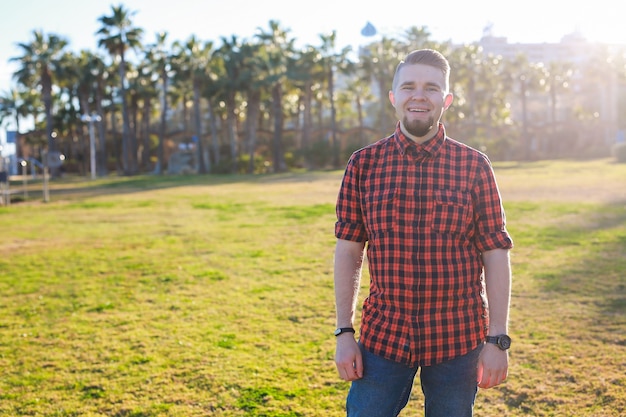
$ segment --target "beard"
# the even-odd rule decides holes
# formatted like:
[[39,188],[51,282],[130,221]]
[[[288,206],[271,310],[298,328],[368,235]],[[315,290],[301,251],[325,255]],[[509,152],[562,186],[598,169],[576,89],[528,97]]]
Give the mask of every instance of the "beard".
[[435,124],[434,118],[431,117],[427,120],[415,120],[409,121],[405,116],[403,119],[403,124],[408,133],[416,137],[423,137],[427,135],[432,129]]

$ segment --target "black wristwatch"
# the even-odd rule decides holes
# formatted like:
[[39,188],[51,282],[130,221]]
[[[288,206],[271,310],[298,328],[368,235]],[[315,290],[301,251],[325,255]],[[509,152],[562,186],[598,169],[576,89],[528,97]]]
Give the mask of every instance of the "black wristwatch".
[[355,329],[351,327],[344,327],[342,328],[337,328],[334,333],[335,336],[338,336],[344,333],[355,333]]
[[502,335],[492,336],[488,336],[486,337],[486,341],[487,343],[491,343],[497,345],[499,349],[503,350],[508,350],[511,346],[512,341],[510,337],[509,336],[505,334],[500,334]]

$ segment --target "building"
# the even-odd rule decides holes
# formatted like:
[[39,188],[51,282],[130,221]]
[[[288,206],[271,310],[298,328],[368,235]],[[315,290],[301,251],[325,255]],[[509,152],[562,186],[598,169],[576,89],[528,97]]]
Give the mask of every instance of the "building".
[[[538,126],[554,125],[567,126],[579,125],[590,130],[580,132],[581,137],[574,140],[574,145],[580,147],[590,146],[609,150],[611,146],[623,137],[626,124],[625,111],[620,103],[625,101],[626,93],[626,86],[623,79],[618,75],[619,69],[615,62],[624,62],[623,58],[626,51],[626,45],[608,45],[588,42],[580,33],[576,32],[564,36],[559,43],[509,43],[506,37],[494,36],[490,27],[486,27],[479,44],[484,54],[501,57],[507,60],[515,60],[522,54],[531,66],[545,72],[546,76],[543,92],[535,90],[527,92],[526,115],[521,114],[523,106],[512,105],[512,117],[516,120],[522,120],[524,116]],[[564,71],[557,79],[561,83],[553,89],[559,91],[550,93],[549,76],[551,72]],[[549,106],[553,106],[552,111],[546,111],[546,98]],[[538,143],[534,143],[534,149],[542,146]],[[519,89],[514,94],[519,96]],[[517,99],[512,97],[513,102]]]

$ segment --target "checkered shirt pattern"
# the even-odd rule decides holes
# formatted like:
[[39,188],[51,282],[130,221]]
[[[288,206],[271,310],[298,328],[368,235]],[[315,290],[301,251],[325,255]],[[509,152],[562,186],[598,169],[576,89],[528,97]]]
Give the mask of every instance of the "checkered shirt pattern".
[[337,238],[352,241],[367,242],[367,258],[370,275],[370,292],[363,305],[360,334],[360,340],[368,351],[390,360],[413,366],[430,366],[466,354],[483,342],[488,325],[488,319],[481,253],[498,248],[509,249],[514,245],[505,227],[505,216],[491,163],[485,155],[446,136],[444,127],[441,123],[436,137],[420,145],[403,136],[398,124],[394,134],[355,152],[348,162],[337,199],[335,234]]

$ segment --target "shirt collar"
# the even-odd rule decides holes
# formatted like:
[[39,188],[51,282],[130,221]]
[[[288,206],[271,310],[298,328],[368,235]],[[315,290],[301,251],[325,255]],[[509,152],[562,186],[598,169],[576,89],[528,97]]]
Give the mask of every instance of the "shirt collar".
[[415,142],[405,136],[400,127],[400,123],[398,121],[394,135],[394,140],[402,155],[410,154],[419,155],[421,154],[433,156],[437,155],[441,149],[446,139],[445,129],[443,124],[439,122],[438,131],[434,137],[421,144]]

